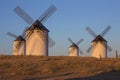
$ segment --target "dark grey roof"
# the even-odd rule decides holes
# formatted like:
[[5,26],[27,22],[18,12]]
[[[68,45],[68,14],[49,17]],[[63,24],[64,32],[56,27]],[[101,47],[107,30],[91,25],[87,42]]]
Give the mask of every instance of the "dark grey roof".
[[78,49],[78,46],[74,43],[69,47],[77,47]]
[[48,32],[50,31],[39,21],[37,20],[25,31],[37,29],[44,30]]
[[14,41],[25,41],[25,40],[22,36],[18,36]]
[[99,41],[104,42],[108,42],[100,35],[99,35],[93,40],[91,41],[93,42],[97,42]]

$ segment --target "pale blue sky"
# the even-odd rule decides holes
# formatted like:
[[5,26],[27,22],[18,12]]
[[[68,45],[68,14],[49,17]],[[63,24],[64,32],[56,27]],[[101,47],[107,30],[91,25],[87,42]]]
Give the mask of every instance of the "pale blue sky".
[[27,12],[33,19],[37,19],[51,4],[54,4],[56,6],[57,10],[50,18],[43,23],[50,31],[49,34],[56,43],[56,44],[54,47],[50,48],[50,55],[68,55],[68,47],[69,47],[71,43],[67,40],[69,36],[70,37],[71,37],[73,41],[77,42],[77,41],[82,38],[85,40],[79,45],[80,49],[85,53],[81,56],[90,56],[90,53],[87,53],[86,51],[90,45],[90,41],[91,42],[93,38],[85,29],[87,26],[91,27],[94,31],[94,32],[98,34],[102,32],[108,25],[111,25],[112,28],[111,29],[106,35],[104,38],[108,41],[108,43],[113,49],[113,51],[109,53],[108,51],[108,55],[110,56],[114,56],[115,50],[118,50],[120,53],[120,47],[119,43],[120,39],[119,34],[120,36],[120,0],[0,0],[0,46],[0,53],[8,54],[12,54],[12,43],[14,39],[15,38],[10,37],[5,34],[8,32],[12,32],[16,34],[17,35],[21,34],[25,27],[30,25],[25,22],[17,15],[13,12],[13,9],[17,6],[19,6]]

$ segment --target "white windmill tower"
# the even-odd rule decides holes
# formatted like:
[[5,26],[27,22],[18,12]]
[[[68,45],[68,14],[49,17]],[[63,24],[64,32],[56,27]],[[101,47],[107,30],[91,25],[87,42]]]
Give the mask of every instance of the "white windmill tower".
[[107,41],[102,37],[106,35],[105,34],[109,31],[111,27],[109,26],[99,35],[96,34],[92,31],[93,30],[88,27],[86,29],[94,38],[91,43],[91,47],[88,48],[87,52],[91,52],[90,51],[92,48],[91,55],[92,57],[101,58],[107,58],[107,49],[110,51],[112,51],[112,48],[111,47],[107,45]]
[[25,55],[25,41],[24,32],[23,35],[20,35],[18,36],[10,32],[9,32],[6,34],[15,38],[15,40],[13,42],[13,55]]
[[[54,7],[53,5],[51,6],[43,13],[41,17],[40,17],[35,21],[23,10],[19,7],[16,7],[14,10],[18,15],[30,25],[31,25],[26,31],[26,55],[37,55],[44,56],[48,56],[48,46],[52,47],[52,45],[53,47],[55,43],[50,37],[49,39],[48,33],[49,31],[42,23],[56,11],[55,5]],[[49,45],[48,43],[49,41]]]
[[72,44],[69,48],[69,56],[79,56],[79,51],[82,55],[83,52],[79,49],[78,45],[84,40],[82,39],[81,39],[76,43],[75,43],[70,39],[72,38],[68,38],[68,39]]

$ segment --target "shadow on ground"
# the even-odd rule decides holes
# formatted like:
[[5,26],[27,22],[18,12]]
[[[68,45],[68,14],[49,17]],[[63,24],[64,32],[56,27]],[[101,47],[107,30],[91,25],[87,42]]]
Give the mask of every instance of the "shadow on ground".
[[81,79],[81,77],[69,79],[65,79],[68,80],[120,80],[120,72],[116,72],[113,71],[109,72],[108,72],[100,74],[94,76],[86,77],[82,77]]
[[[109,72],[108,72],[96,75],[95,76],[83,77],[69,78],[68,78],[66,79],[65,76],[69,76],[70,77],[71,74],[75,74],[73,73],[69,73],[56,76],[50,76],[44,77],[30,78],[22,79],[24,80],[120,80],[120,72],[116,72],[113,71]],[[63,78],[63,76],[64,76],[64,77]]]

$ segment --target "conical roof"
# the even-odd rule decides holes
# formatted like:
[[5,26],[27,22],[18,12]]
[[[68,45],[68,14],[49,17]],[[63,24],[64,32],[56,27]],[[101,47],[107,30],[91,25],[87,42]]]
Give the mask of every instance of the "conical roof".
[[25,41],[25,40],[22,36],[18,36],[14,41]]
[[69,47],[77,47],[78,49],[78,46],[74,43]]
[[39,21],[37,20],[25,31],[31,30],[29,31],[36,29],[40,30],[44,30],[48,32],[50,31]]
[[108,42],[100,35],[99,35],[93,40],[91,41],[94,42],[99,42],[97,41],[104,42]]

